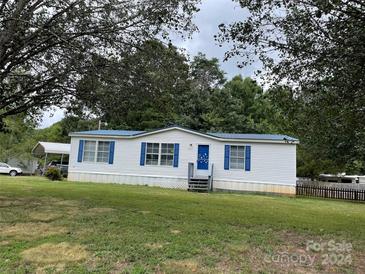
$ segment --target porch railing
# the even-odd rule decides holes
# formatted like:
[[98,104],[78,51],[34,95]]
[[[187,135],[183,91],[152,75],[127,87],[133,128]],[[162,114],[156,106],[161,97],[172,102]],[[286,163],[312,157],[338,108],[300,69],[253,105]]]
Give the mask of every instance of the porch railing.
[[214,165],[213,163],[211,166],[210,175],[207,176],[209,177],[194,177],[194,163],[188,163],[188,178],[189,190],[193,190],[208,191],[213,191]]
[[190,179],[194,177],[194,163],[188,163],[188,181],[190,181]]
[[214,168],[214,164],[212,164],[211,167],[211,173],[208,178],[209,186],[209,191],[213,191],[213,182]]

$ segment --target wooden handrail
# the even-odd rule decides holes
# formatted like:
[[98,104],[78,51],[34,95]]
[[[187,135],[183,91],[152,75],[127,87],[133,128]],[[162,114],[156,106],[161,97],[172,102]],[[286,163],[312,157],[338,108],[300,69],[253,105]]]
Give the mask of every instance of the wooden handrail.
[[192,162],[188,163],[188,179],[190,182],[190,179],[194,177],[194,163],[190,163]]
[[213,180],[214,168],[214,164],[212,164],[211,167],[211,175],[209,177],[209,190],[212,191],[213,191]]

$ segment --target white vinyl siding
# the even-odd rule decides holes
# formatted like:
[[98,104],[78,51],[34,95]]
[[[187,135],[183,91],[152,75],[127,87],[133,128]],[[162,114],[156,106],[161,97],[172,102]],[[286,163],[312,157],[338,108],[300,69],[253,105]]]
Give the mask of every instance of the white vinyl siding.
[[231,144],[230,149],[230,169],[242,169],[242,171],[245,167],[244,160],[245,162],[245,146],[232,146]]
[[85,141],[84,145],[83,162],[95,162],[108,163],[109,159],[109,150],[110,142],[102,141]]

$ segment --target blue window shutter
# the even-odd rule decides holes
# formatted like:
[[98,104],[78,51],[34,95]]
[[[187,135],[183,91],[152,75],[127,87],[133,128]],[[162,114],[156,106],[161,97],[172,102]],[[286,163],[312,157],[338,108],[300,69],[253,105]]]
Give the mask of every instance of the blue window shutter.
[[143,166],[145,165],[145,161],[146,147],[146,143],[144,142],[141,143],[141,148],[140,161],[140,165]]
[[108,162],[109,164],[113,164],[114,160],[114,155],[115,145],[115,141],[111,141],[109,145],[109,160]]
[[80,140],[79,143],[78,156],[77,160],[78,162],[82,162],[83,158],[84,142],[84,140]]
[[174,167],[178,167],[179,159],[179,144],[174,144],[174,161],[173,165]]
[[245,146],[245,171],[250,171],[251,169],[251,146]]
[[225,170],[229,170],[230,154],[230,145],[225,145],[224,160],[224,168]]

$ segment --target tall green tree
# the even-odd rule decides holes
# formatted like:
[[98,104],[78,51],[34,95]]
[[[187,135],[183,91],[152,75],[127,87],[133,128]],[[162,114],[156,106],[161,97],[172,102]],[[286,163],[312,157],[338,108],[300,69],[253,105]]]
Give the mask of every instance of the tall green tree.
[[266,1],[256,0],[238,0],[240,6],[248,11],[249,15],[244,20],[227,25],[221,23],[218,40],[222,42],[228,41],[232,42],[232,50],[226,53],[226,58],[236,55],[242,57],[241,64],[246,65],[256,57],[262,61],[269,74],[273,74],[277,80],[284,80],[303,86],[319,83],[324,84],[329,87],[346,87],[348,96],[362,96],[365,71],[365,28],[364,24],[365,18],[365,4],[361,0],[346,1],[330,0],[326,1],[308,0],[270,0]]
[[[363,1],[343,1],[331,0],[327,1],[305,0],[278,1],[274,0],[263,1],[239,0],[239,4],[250,13],[244,20],[228,25],[220,25],[221,32],[218,38],[220,42],[230,42],[233,46],[231,51],[227,52],[226,59],[236,55],[241,57],[241,65],[245,65],[251,62],[256,55],[260,59],[269,75],[273,77],[276,83],[286,83],[293,91],[295,104],[287,106],[299,107],[302,113],[297,113],[299,122],[294,119],[291,127],[297,127],[303,144],[313,151],[320,151],[321,155],[346,169],[351,166],[363,166],[357,162],[364,162],[365,156],[365,107],[365,5]],[[282,94],[276,93],[279,101]],[[288,112],[297,112],[293,109]]]
[[220,89],[226,81],[225,76],[225,72],[220,68],[219,61],[217,58],[208,59],[205,54],[199,53],[194,58],[190,64],[189,75],[189,89],[178,98],[179,102],[178,115],[179,113],[178,123],[193,129],[200,130],[207,130],[211,127],[205,116],[207,112],[211,109],[211,98],[215,90]]
[[94,66],[79,82],[77,86],[77,101],[72,103],[73,110],[79,110],[86,105],[86,110],[90,111],[109,123],[110,127],[118,128],[151,129],[165,126],[176,121],[177,111],[179,102],[178,97],[189,89],[189,68],[186,57],[171,45],[166,46],[159,41],[151,40],[140,46],[139,50],[123,56],[120,60],[106,60],[100,57],[94,60]]
[[[321,102],[319,95],[310,97],[297,92],[289,87],[282,86],[267,90],[266,97],[270,100],[274,115],[268,116],[271,125],[275,127],[279,133],[291,134],[300,138],[301,144],[298,149],[298,175],[305,177],[314,177],[321,173],[336,173],[345,171],[349,173],[360,174],[365,174],[362,146],[365,147],[364,143],[365,139],[363,135],[356,135],[356,130],[351,129],[351,121],[344,122],[340,122],[342,111],[334,107],[327,106],[327,99],[324,95]],[[323,108],[317,107],[323,104]],[[332,120],[327,118],[332,116]],[[348,126],[343,127],[344,124]]]
[[255,81],[250,78],[242,78],[242,76],[236,76],[225,84],[223,88],[215,90],[210,100],[210,110],[204,115],[210,126],[210,130],[228,132],[239,132],[254,133],[271,132],[275,129],[268,124],[267,116],[270,111],[269,104],[270,102],[265,98],[262,87],[259,86]]
[[35,124],[31,120],[27,120],[26,115],[22,114],[5,119],[6,124],[5,131],[0,132],[0,161],[5,162],[17,157],[28,159],[31,157],[30,153],[31,147],[30,149],[31,144],[27,140],[31,139],[34,132],[34,128]]
[[64,103],[74,96],[75,86],[78,80],[93,64],[93,56],[100,55],[104,58],[117,58],[121,55],[134,51],[146,41],[158,37],[166,38],[172,30],[181,33],[189,33],[195,30],[195,26],[191,22],[191,17],[197,10],[196,5],[200,0],[168,0],[164,1],[146,0],[137,1],[101,0],[5,0],[0,3],[0,122],[5,117],[19,113],[26,112]]

